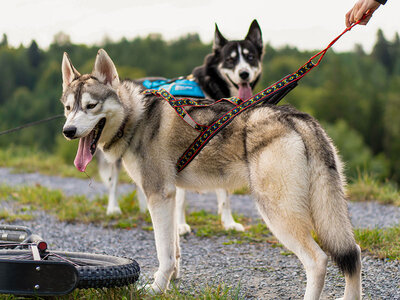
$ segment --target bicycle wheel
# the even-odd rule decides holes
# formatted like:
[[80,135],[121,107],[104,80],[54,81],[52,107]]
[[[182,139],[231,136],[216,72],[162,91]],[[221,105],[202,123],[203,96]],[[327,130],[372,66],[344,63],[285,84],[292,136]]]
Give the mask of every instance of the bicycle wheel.
[[[78,288],[91,288],[114,287],[128,285],[137,281],[140,273],[140,268],[136,261],[131,259],[107,255],[74,252],[52,251],[48,251],[42,258],[43,261],[50,261],[67,262],[73,265],[78,272],[78,282],[76,286]],[[28,250],[0,250],[0,265],[3,260],[25,261],[32,261],[33,259],[32,252]]]

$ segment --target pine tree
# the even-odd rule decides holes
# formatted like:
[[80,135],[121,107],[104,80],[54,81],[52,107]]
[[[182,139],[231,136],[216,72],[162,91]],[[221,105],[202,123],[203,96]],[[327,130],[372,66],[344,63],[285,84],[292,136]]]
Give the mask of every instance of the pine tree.
[[386,69],[389,74],[391,74],[393,69],[394,64],[393,63],[390,51],[390,44],[386,39],[384,36],[383,32],[380,28],[377,33],[377,41],[373,49],[372,53],[372,57],[381,63]]
[[400,75],[400,37],[398,33],[396,32],[394,40],[391,46],[391,56],[393,60],[393,74],[396,75]]
[[37,44],[35,40],[32,40],[31,44],[27,50],[27,53],[30,65],[35,68],[40,64],[41,58],[41,54]]
[[354,52],[356,53],[358,57],[364,57],[366,54],[364,50],[362,45],[360,44],[356,44],[354,48]]
[[0,47],[7,47],[8,45],[8,39],[6,34],[4,32],[3,35],[2,39],[0,43]]

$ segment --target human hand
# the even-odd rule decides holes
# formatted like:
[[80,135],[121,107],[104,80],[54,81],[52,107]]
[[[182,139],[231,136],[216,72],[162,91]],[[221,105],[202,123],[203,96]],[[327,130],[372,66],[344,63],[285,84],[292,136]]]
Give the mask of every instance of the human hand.
[[364,15],[364,14],[368,13],[368,16],[363,19],[359,24],[364,25],[366,25],[369,21],[372,16],[373,13],[380,5],[381,4],[374,0],[358,0],[354,6],[345,16],[345,23],[347,27],[361,19]]

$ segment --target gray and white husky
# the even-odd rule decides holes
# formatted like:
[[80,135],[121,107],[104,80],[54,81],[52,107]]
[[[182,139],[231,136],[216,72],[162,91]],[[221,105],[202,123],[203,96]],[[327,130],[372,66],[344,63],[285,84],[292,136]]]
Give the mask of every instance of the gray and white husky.
[[[253,20],[246,36],[243,40],[229,40],[224,37],[216,24],[212,53],[206,56],[204,64],[195,68],[191,75],[208,98],[216,100],[235,96],[246,99],[252,96],[252,91],[260,77],[262,69],[262,63],[263,46],[261,30],[257,21]],[[107,210],[107,214],[113,214],[121,212],[117,199],[116,192],[120,163],[118,162],[112,164],[106,161],[101,151],[96,154],[99,162],[99,172],[103,181],[109,189],[109,197]],[[221,217],[221,223],[226,230],[234,229],[238,231],[244,231],[242,224],[235,222],[231,210],[230,202],[227,191],[223,189],[216,189],[216,193],[218,202],[218,212]],[[177,206],[178,229],[180,234],[190,233],[190,226],[186,223],[185,212],[185,190],[178,187],[176,192]],[[140,207],[143,212],[146,208],[146,201],[142,191],[137,189]]]
[[[128,80],[120,81],[114,63],[103,49],[98,51],[92,74],[80,75],[65,53],[62,61],[63,91],[61,101],[65,108],[66,121],[62,131],[67,139],[80,139],[75,164],[83,170],[91,160],[97,148],[101,149],[109,161],[114,162],[120,159],[127,172],[145,193],[153,225],[159,266],[151,286],[154,292],[161,292],[167,289],[171,279],[179,277],[180,261],[180,249],[177,225],[175,196],[176,186],[191,189],[234,189],[247,183],[255,199],[259,212],[269,228],[286,247],[297,255],[305,268],[307,280],[305,299],[319,299],[324,283],[329,253],[344,274],[346,283],[343,299],[361,299],[361,251],[354,238],[346,202],[342,164],[330,139],[315,119],[288,106],[259,106],[248,110],[238,116],[214,138],[182,172],[176,173],[175,163],[180,156],[199,134],[181,119],[165,100],[155,95],[144,95],[142,86]],[[206,125],[232,106],[228,103],[223,102],[208,108],[193,108],[188,111],[197,122]],[[312,230],[317,234],[320,245],[313,239]]]

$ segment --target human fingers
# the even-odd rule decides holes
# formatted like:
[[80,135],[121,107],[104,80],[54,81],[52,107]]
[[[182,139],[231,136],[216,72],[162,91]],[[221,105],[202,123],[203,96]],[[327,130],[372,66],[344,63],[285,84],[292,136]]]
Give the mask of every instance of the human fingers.
[[358,8],[354,13],[354,22],[355,22],[361,19],[368,10],[368,5],[366,1],[364,2],[362,2],[360,6]]
[[345,23],[346,27],[350,27],[352,23],[351,21],[350,21],[353,9],[352,9],[346,13],[345,18]]
[[360,0],[356,2],[353,7],[346,15],[346,26],[348,27],[356,21],[355,16],[356,13],[360,10],[360,6],[361,6],[363,0]]
[[366,25],[368,23],[372,16],[372,14],[370,14],[361,21],[360,22],[359,24],[362,25]]

